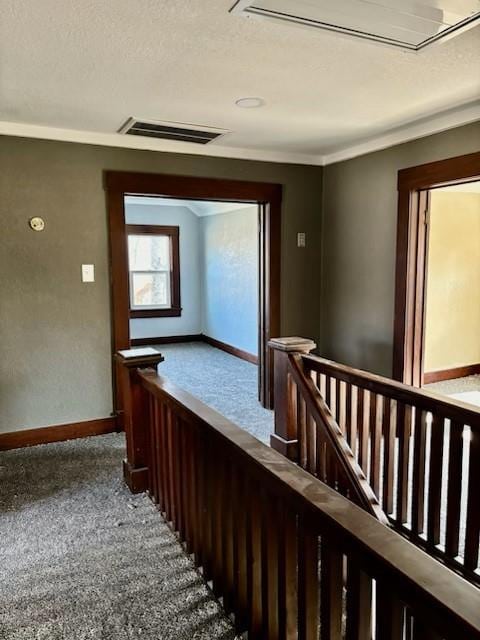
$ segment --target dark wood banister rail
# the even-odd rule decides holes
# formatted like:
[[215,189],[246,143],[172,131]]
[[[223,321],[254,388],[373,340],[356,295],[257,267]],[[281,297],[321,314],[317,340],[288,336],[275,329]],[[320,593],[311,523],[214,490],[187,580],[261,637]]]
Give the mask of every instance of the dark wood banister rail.
[[123,402],[123,421],[126,438],[127,456],[123,464],[124,480],[133,494],[146,491],[148,484],[148,459],[147,434],[145,429],[139,429],[137,425],[146,423],[148,419],[148,399],[145,395],[138,373],[143,369],[152,369],[156,371],[158,366],[164,359],[160,352],[150,347],[118,351],[115,355],[115,362],[117,367]]
[[314,384],[312,380],[304,376],[301,357],[295,354],[290,357],[290,372],[297,386],[301,392],[311,414],[317,425],[321,425],[330,446],[347,480],[349,489],[352,493],[350,499],[384,524],[388,524],[389,520],[379,505],[378,500],[367,481],[363,472],[356,460],[351,449],[343,435],[341,430]]
[[306,355],[304,359],[312,371],[321,366],[322,373],[326,373],[337,379],[353,384],[362,386],[370,391],[387,396],[389,395],[402,402],[417,406],[427,411],[434,410],[444,415],[476,427],[480,427],[480,410],[467,403],[438,395],[429,391],[410,386],[391,379],[347,366],[318,356]]
[[275,413],[275,429],[271,437],[271,446],[290,459],[296,460],[298,456],[298,440],[296,415],[293,410],[292,391],[288,373],[288,353],[295,353],[309,354],[317,345],[311,340],[301,338],[289,337],[269,341],[269,347],[274,350],[274,391]]
[[[380,506],[378,501],[340,428],[310,376],[304,373],[303,359],[316,344],[312,341],[295,337],[272,339],[268,344],[274,351],[275,419],[275,432],[271,437],[271,446],[297,463],[300,459],[299,442],[299,422],[303,420],[304,430],[315,428],[314,447],[323,451],[322,456],[315,450],[315,475],[334,488],[339,489],[354,502],[376,517],[384,524],[388,524],[388,518]],[[301,401],[305,406],[301,419],[298,405]]]
[[[317,391],[317,407],[325,405],[344,439],[393,527],[412,542],[440,560],[475,584],[480,585],[479,549],[480,521],[477,492],[480,485],[480,410],[470,405],[309,354],[314,343],[300,338],[274,339],[269,344],[275,351],[276,375],[285,378],[276,385],[276,389],[289,390],[284,399],[280,398],[275,408],[275,424],[290,435],[288,452],[277,435],[272,436],[271,445],[313,474],[334,486],[335,482],[321,477],[315,435],[320,420],[307,420],[298,407],[306,400],[305,385]],[[293,369],[296,373],[295,381],[291,381]],[[302,346],[297,352],[295,345]]]
[[[320,631],[322,640],[341,640],[345,630],[348,640],[372,640],[372,628],[377,640],[439,640],[480,640],[480,610],[477,589],[327,486],[148,367],[156,364],[154,355],[150,360],[125,352],[116,358],[124,370],[123,383],[130,400],[125,404],[127,448],[126,478],[129,482],[136,468],[147,469],[138,476],[146,479],[146,489],[208,580],[212,579],[214,592],[223,598],[225,610],[234,614],[238,632],[248,631],[250,638],[314,640]],[[139,491],[138,483],[131,487]]]

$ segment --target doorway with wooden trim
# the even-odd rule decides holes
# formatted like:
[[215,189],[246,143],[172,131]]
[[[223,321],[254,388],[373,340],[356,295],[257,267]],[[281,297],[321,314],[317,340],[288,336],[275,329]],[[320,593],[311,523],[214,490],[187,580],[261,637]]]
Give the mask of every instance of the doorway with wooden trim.
[[[130,331],[130,298],[127,233],[125,218],[125,198],[137,197],[175,198],[185,200],[224,202],[258,206],[259,216],[258,266],[259,270],[258,339],[258,398],[263,406],[269,408],[273,407],[273,362],[267,346],[268,340],[280,334],[280,295],[281,185],[274,184],[157,174],[148,174],[106,171],[104,175],[109,225],[112,310],[112,350],[127,349],[132,346]],[[117,376],[114,369],[113,379],[116,412],[121,413],[122,403],[116,380]]]
[[425,375],[432,366],[426,358],[427,297],[429,244],[432,201],[436,204],[440,191],[447,192],[462,185],[472,184],[480,179],[480,152],[405,169],[398,172],[399,201],[397,235],[395,307],[394,336],[393,377],[407,384],[419,387],[433,381],[431,376]]

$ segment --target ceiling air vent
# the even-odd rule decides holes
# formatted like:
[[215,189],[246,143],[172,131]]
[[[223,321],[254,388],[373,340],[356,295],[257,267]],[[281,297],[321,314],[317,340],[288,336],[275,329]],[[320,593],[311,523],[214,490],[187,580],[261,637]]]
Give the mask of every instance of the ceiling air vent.
[[413,51],[419,51],[431,43],[446,39],[480,23],[480,0],[334,0],[242,0],[238,0],[230,11],[252,17],[269,18],[314,28],[337,32],[394,46]]
[[226,130],[216,129],[180,123],[140,120],[136,118],[130,118],[124,126],[120,129],[119,133],[130,135],[141,136],[166,140],[170,140],[188,142],[199,144],[208,144],[228,132]]

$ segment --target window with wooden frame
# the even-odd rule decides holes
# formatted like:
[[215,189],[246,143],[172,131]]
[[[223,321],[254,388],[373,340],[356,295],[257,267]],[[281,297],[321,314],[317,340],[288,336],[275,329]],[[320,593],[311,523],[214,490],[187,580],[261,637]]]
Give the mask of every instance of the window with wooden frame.
[[141,225],[126,225],[126,231],[128,247],[130,318],[181,316],[180,293],[179,234],[179,226]]

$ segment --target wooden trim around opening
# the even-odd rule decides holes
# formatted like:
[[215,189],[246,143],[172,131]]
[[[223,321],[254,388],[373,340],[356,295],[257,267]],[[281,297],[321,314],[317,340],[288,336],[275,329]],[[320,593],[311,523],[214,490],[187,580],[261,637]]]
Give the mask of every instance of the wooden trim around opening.
[[4,451],[13,449],[57,442],[86,437],[111,433],[118,431],[115,417],[108,417],[93,420],[71,423],[5,433],[0,433],[0,451]]
[[424,373],[424,384],[429,384],[442,381],[461,378],[473,375],[480,374],[480,363],[467,365],[446,369],[433,371]]
[[400,170],[398,174],[398,206],[395,293],[393,368],[393,378],[407,384],[419,387],[422,385],[423,369],[425,305],[425,286],[428,240],[428,230],[426,225],[429,202],[428,191],[437,187],[476,180],[480,178],[480,152],[478,152]]
[[134,338],[130,340],[131,345],[132,347],[153,345],[160,344],[185,343],[190,342],[202,341],[204,337],[200,334],[194,334],[190,335],[184,335],[170,336],[158,337],[138,338]]
[[398,172],[398,189],[411,191],[431,188],[435,186],[451,184],[477,180],[480,174],[480,152],[473,153],[424,164],[408,168],[403,169]]
[[232,355],[249,362],[253,364],[258,364],[258,356],[218,340],[202,334],[202,340],[208,344]]
[[[281,334],[280,319],[280,281],[282,184],[165,174],[105,171],[104,177],[109,225],[112,315],[112,353],[130,348],[129,321],[128,262],[125,238],[125,222],[124,199],[126,195],[135,195],[251,203],[259,206],[260,303],[259,308],[259,397],[262,405],[273,408],[273,357],[268,347],[268,340]],[[122,398],[118,383],[118,370],[114,364],[113,374],[114,410],[119,414],[122,409]]]

